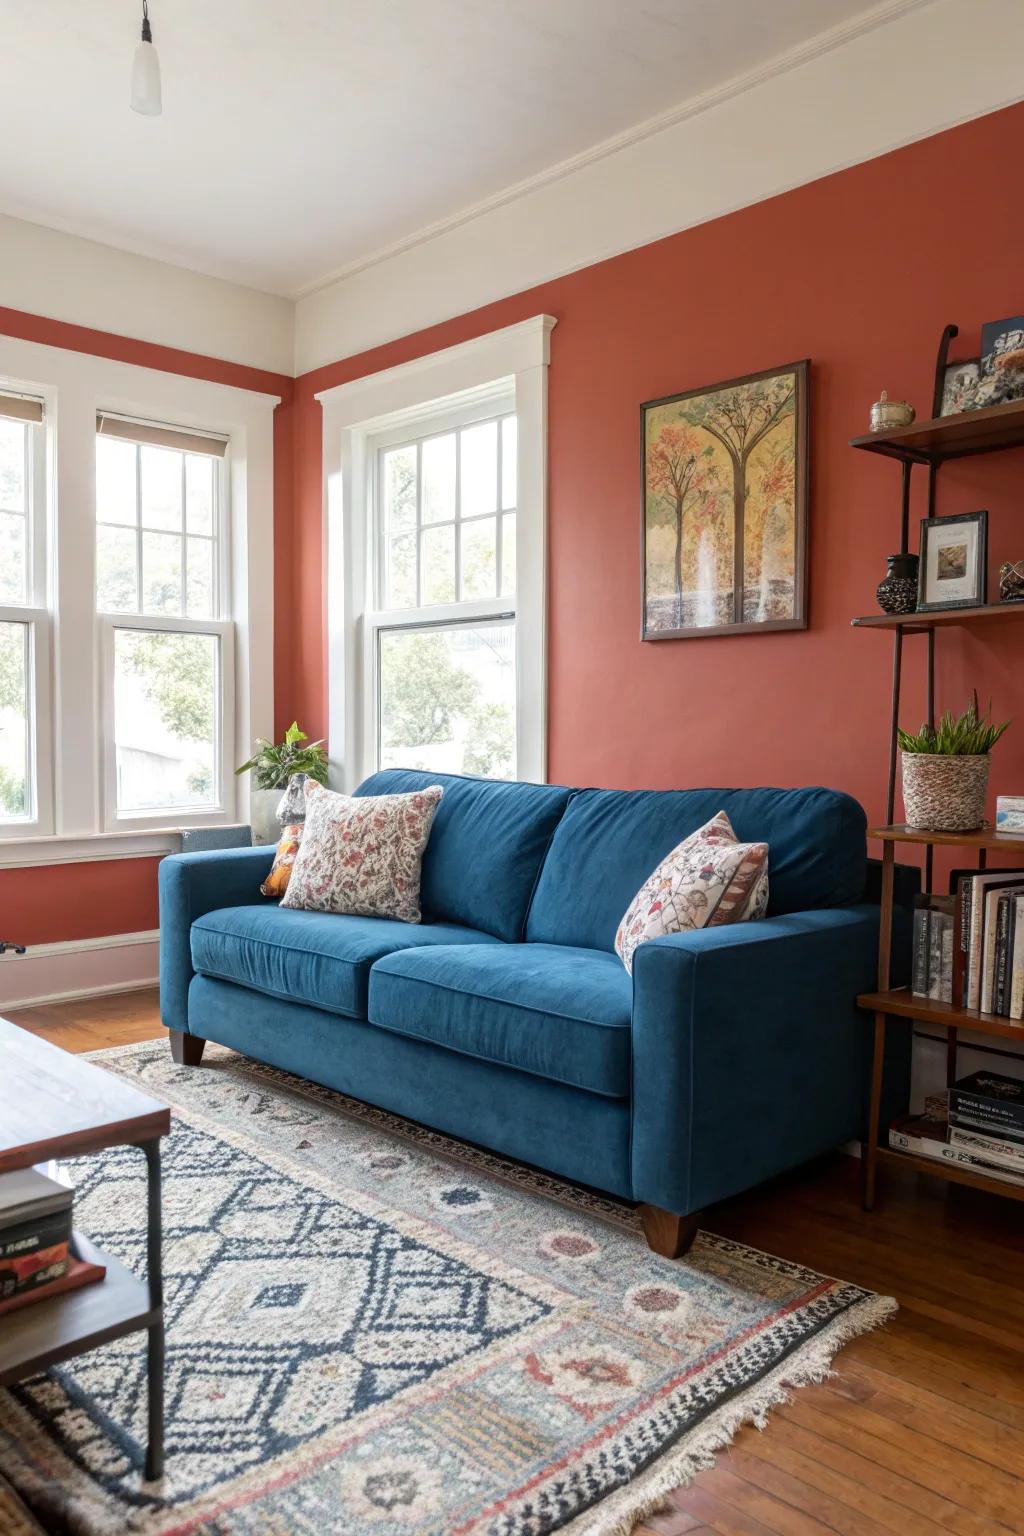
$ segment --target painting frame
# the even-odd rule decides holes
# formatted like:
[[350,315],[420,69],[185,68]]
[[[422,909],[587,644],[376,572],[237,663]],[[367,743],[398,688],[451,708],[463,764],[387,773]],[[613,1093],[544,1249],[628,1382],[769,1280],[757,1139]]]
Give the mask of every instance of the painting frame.
[[[692,639],[806,630],[808,621],[810,453],[810,359],[806,358],[646,401],[640,405],[640,471],[641,641]],[[793,587],[791,616],[751,620],[740,616],[744,599],[744,585],[741,572],[742,551],[733,537],[733,616],[731,621],[654,627],[650,622],[652,595],[649,590],[648,540],[649,536],[648,425],[650,413],[670,406],[792,374],[794,379],[793,432]],[[733,512],[735,530],[736,506],[734,473]]]
[[[921,519],[920,527],[917,612],[923,613],[982,607],[987,604],[988,516],[987,509],[948,516]],[[936,585],[931,575],[931,549],[933,541],[943,531],[948,532],[957,527],[971,526],[976,530],[965,549],[965,561],[962,579],[968,580],[967,560],[970,560],[970,578],[972,585],[969,595],[935,598]],[[950,578],[956,578],[957,572],[950,572]]]

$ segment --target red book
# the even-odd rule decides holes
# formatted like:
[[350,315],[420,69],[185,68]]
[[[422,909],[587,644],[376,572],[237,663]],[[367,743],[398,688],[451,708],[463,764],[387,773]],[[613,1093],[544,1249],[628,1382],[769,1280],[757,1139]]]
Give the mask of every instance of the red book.
[[72,1257],[67,1270],[62,1276],[47,1283],[0,1301],[0,1317],[23,1307],[104,1279],[106,1272],[105,1267]]

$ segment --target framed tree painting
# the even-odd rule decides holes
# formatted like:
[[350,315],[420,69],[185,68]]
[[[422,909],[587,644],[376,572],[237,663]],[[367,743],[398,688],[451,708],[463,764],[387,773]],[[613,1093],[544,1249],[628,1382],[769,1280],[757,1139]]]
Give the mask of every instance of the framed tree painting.
[[642,639],[651,640],[800,629],[807,627],[808,409],[809,361],[803,361],[643,404],[641,408],[642,493]]

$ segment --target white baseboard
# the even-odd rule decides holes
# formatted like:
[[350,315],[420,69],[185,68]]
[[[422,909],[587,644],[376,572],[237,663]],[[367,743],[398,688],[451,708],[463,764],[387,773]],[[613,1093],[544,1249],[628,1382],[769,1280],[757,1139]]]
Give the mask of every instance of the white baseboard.
[[0,958],[0,1009],[6,1010],[124,991],[155,984],[158,978],[159,931],[153,930],[86,939],[65,941],[31,946],[23,957],[9,953]]

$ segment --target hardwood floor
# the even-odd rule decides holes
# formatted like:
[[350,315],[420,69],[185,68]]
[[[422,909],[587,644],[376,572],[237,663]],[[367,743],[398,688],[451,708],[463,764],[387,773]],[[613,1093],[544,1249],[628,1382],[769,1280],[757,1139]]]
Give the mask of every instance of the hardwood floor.
[[[828,1383],[796,1392],[790,1404],[773,1412],[767,1430],[743,1429],[710,1470],[673,1495],[673,1508],[641,1525],[636,1536],[718,1532],[725,1536],[1001,1536],[1024,1532],[1024,1208],[977,1192],[887,1170],[873,1215],[860,1211],[857,1163],[839,1156],[716,1208],[703,1223],[710,1229],[896,1297],[901,1309],[889,1326],[852,1343],[838,1357],[836,1374]],[[74,1052],[161,1035],[154,990],[22,1011],[13,1020]]]

